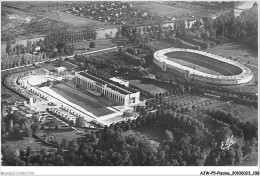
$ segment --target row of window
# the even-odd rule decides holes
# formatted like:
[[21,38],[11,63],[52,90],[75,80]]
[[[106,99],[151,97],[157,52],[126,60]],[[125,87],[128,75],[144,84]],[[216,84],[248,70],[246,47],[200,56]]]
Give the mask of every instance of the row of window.
[[83,84],[86,88],[90,89],[94,89],[98,91],[103,93],[106,97],[110,98],[122,104],[126,103],[125,102],[125,99],[124,98],[112,93],[113,92],[108,91],[105,89],[102,88],[104,87],[101,87],[95,84],[92,84],[92,83],[81,79],[77,77],[76,78],[76,84]]

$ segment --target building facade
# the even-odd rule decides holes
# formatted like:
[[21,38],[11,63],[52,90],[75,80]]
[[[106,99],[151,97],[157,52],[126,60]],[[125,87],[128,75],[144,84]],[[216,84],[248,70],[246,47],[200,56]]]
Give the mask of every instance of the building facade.
[[[84,87],[84,88],[100,92],[101,93],[108,98],[126,106],[128,105],[135,104],[139,102],[140,94],[140,92],[132,89],[124,85],[128,85],[130,84],[126,84],[126,81],[122,81],[118,82],[118,78],[106,78],[99,75],[93,72],[86,70],[87,71],[77,72],[75,74],[75,82],[76,84]],[[119,83],[122,82],[122,84]]]

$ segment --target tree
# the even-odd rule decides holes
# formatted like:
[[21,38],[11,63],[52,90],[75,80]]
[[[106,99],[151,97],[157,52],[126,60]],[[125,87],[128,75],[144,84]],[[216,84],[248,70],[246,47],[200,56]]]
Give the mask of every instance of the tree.
[[90,42],[89,48],[95,48],[95,44],[92,40],[92,42]]
[[43,156],[47,154],[47,152],[46,148],[42,148],[40,152],[41,155]]
[[31,156],[31,151],[32,151],[31,147],[27,147],[26,151],[26,155],[27,157]]
[[24,126],[23,130],[26,136],[26,137],[30,137],[32,132],[32,131],[29,124],[24,124]]
[[59,155],[56,155],[55,158],[55,163],[53,163],[57,166],[64,166],[64,160],[63,156]]
[[215,134],[215,140],[219,143],[224,142],[229,138],[230,138],[233,133],[232,132],[228,127],[223,127],[219,129],[218,129]]
[[79,147],[77,142],[76,139],[73,139],[73,140],[69,142],[68,149],[70,152],[75,153],[77,152]]
[[172,132],[168,130],[165,130],[165,136],[166,142],[173,142],[174,140],[174,138]]
[[49,129],[52,127],[56,129],[58,129],[58,127],[59,123],[57,119],[52,119],[54,120],[44,123],[44,125],[49,127]]
[[3,122],[1,122],[1,134],[3,135],[7,132],[6,128],[6,124]]
[[20,128],[19,124],[15,123],[13,129],[14,135],[20,135]]
[[19,154],[20,156],[19,150],[15,149],[10,145],[6,145],[1,148],[2,158],[2,163],[3,163],[8,166],[18,166],[19,164]]
[[245,145],[245,147],[244,145],[241,149],[243,153],[243,157],[244,156],[251,154],[253,152],[253,148],[250,146]]
[[11,48],[11,41],[9,39],[7,42],[6,48],[6,52],[9,56],[10,54],[12,49]]
[[85,126],[85,121],[83,117],[78,117],[76,120],[75,126],[77,127],[81,127]]
[[38,133],[40,129],[40,125],[37,123],[35,123],[31,125],[32,134],[33,133],[35,134]]
[[69,145],[69,142],[67,138],[63,138],[60,144],[60,146],[62,149],[66,149]]

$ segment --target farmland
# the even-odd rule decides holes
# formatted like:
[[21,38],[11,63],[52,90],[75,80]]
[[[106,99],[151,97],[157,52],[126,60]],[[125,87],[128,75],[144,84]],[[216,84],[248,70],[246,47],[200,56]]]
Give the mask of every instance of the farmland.
[[106,24],[105,23],[97,21],[82,17],[73,15],[63,12],[58,12],[53,15],[47,18],[54,21],[58,21],[69,25],[72,27],[89,27],[91,26],[96,28],[101,27],[102,27]]
[[202,15],[210,14],[214,14],[215,12],[215,11],[202,8],[203,7],[192,5],[187,4],[189,3],[181,2],[177,3],[174,5],[167,5],[166,3],[152,2],[135,2],[135,5],[137,9],[149,11],[149,12],[162,17],[167,16],[177,16],[181,17],[182,16],[186,16],[190,14],[194,14],[196,17],[200,17]]

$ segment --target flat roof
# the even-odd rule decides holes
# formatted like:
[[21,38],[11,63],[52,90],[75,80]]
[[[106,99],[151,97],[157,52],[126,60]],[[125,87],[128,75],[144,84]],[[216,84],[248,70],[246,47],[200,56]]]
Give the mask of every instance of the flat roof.
[[88,70],[83,71],[85,72],[79,72],[79,74],[85,77],[87,77],[103,85],[105,85],[106,83],[107,87],[108,87],[121,93],[126,95],[129,94],[139,92],[135,90],[131,88],[130,88],[118,83],[113,81],[108,78],[98,75],[98,74]]

